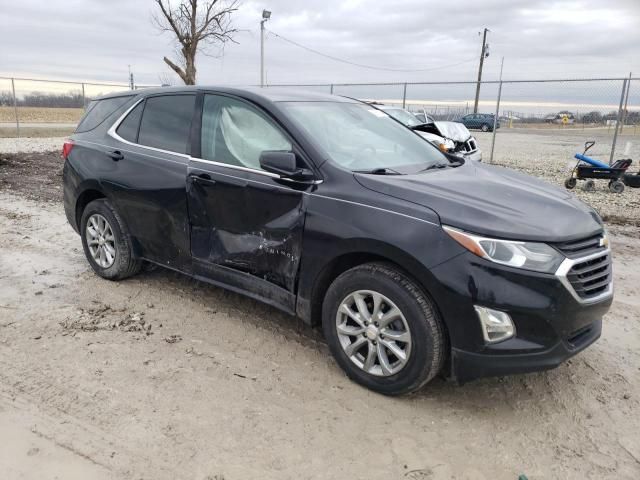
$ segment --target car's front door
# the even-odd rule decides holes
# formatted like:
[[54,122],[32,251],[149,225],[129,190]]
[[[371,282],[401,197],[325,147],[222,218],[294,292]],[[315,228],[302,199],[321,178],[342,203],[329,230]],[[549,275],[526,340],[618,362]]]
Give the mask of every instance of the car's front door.
[[239,98],[223,95],[205,94],[202,103],[200,146],[200,158],[191,158],[188,170],[187,191],[191,230],[191,250],[195,273],[238,289],[293,311],[295,303],[295,288],[302,249],[302,238],[305,216],[305,190],[309,186],[284,180],[261,169],[259,159],[261,152],[269,150],[295,151],[293,144],[271,118],[255,106]]

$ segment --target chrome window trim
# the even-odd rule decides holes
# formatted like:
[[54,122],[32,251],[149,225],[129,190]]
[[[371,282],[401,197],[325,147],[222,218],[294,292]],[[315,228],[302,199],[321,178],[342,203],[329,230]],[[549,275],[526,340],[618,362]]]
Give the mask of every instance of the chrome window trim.
[[315,180],[307,182],[303,182],[283,177],[279,175],[269,172],[263,170],[246,167],[232,165],[221,162],[203,159],[186,154],[170,151],[128,141],[117,134],[117,130],[121,124],[131,111],[147,98],[145,96],[137,101],[126,110],[114,123],[107,132],[110,137],[122,143],[136,147],[162,153],[178,156],[186,159],[190,161],[200,162],[241,171],[258,174],[286,181],[297,183],[303,183],[311,185],[317,185],[323,183],[323,180]]
[[613,295],[613,277],[611,272],[612,279],[606,289],[606,290],[595,296],[586,299],[579,296],[575,291],[568,278],[568,273],[574,265],[600,257],[605,255],[609,257],[608,259],[611,263],[611,249],[607,247],[607,249],[576,259],[565,258],[556,271],[555,275],[576,300],[582,304],[590,304],[597,303],[609,298]]
[[295,183],[300,184],[317,185],[323,183],[323,180],[314,180],[305,182],[292,179],[281,176],[264,170],[260,170],[247,167],[237,166],[215,161],[194,157],[189,157],[189,161],[200,162],[205,163],[226,168],[262,175],[281,180]]

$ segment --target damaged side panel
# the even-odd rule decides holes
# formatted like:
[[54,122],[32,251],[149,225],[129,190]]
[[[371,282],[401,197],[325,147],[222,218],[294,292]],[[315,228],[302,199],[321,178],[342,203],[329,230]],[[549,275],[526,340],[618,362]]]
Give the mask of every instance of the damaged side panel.
[[224,267],[245,273],[293,293],[295,289],[300,260],[304,222],[304,195],[292,188],[276,184],[270,177],[261,176],[261,182],[251,180],[251,173],[239,172],[236,177],[225,174],[217,174],[209,169],[206,173],[192,169],[187,182],[187,190],[191,228],[191,249],[195,263]]

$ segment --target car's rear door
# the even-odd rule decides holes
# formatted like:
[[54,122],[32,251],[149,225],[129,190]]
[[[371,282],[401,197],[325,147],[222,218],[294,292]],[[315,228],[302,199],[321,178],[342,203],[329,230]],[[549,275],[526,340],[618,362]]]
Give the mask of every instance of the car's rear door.
[[142,99],[129,110],[109,131],[114,151],[121,155],[108,165],[110,171],[103,172],[103,180],[107,181],[118,211],[125,221],[142,257],[179,269],[188,270],[190,265],[188,216],[185,186],[189,154],[190,127],[194,115],[196,94],[192,92],[154,95]]
[[292,141],[270,116],[256,106],[238,97],[208,93],[201,96],[202,110],[198,158],[192,157],[189,162],[187,188],[191,234],[191,250],[195,272],[291,311],[295,309],[295,288],[302,250],[302,240],[305,215],[305,190],[310,186],[283,180],[277,175],[262,170],[258,159],[262,151],[276,150],[295,151]]

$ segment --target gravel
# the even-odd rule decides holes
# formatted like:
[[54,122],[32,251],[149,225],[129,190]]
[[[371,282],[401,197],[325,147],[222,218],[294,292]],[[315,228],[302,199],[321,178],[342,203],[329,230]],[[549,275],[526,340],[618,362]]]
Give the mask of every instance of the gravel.
[[0,153],[36,152],[57,151],[61,151],[64,142],[66,137],[51,137],[47,138],[0,138]]

